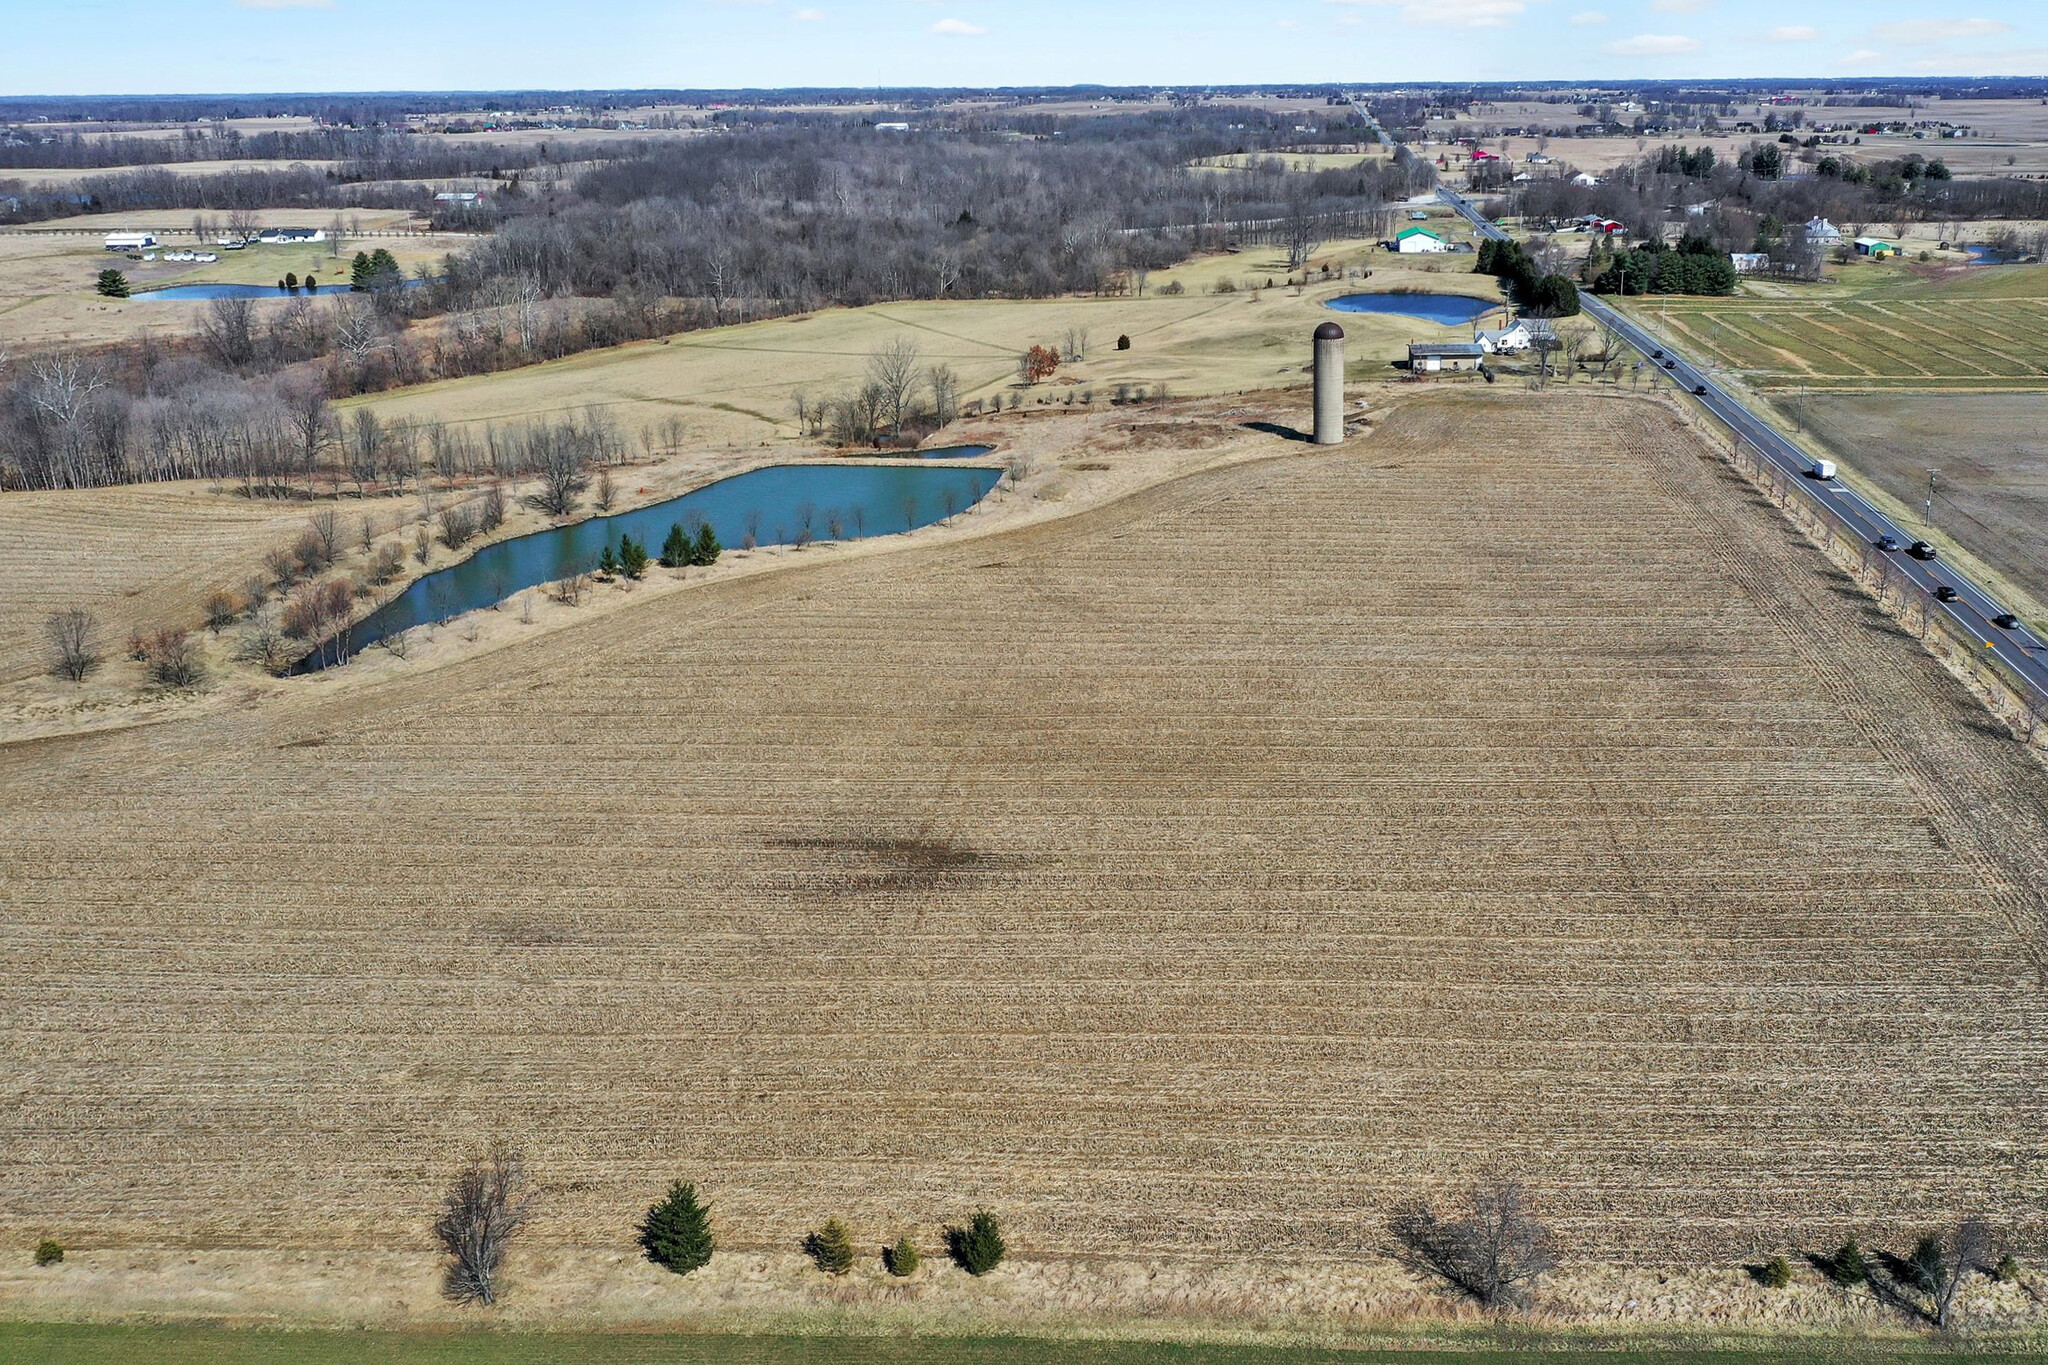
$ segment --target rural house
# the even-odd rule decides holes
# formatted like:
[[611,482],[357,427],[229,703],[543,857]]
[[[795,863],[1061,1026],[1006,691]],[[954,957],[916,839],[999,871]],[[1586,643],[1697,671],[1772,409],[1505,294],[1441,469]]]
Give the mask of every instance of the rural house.
[[1814,217],[1805,224],[1806,237],[1809,242],[1824,246],[1838,245],[1842,240],[1842,232],[1825,217]]
[[1526,351],[1532,343],[1532,336],[1527,324],[1518,320],[1498,329],[1484,329],[1476,331],[1474,340],[1486,354],[1512,354]]

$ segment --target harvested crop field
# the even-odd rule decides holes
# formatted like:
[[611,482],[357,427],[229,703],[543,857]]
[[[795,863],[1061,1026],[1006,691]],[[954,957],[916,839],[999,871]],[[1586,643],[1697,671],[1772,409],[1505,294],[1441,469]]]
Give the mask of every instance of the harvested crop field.
[[459,1152],[496,1134],[521,1140],[547,1190],[534,1239],[625,1247],[634,1217],[677,1174],[708,1187],[727,1245],[786,1248],[829,1213],[869,1241],[994,1207],[1020,1254],[1220,1254],[1275,1263],[1361,1256],[1388,1202],[1498,1160],[1527,1175],[1576,1255],[1659,1260],[1892,1237],[1968,1207],[2029,1229],[2038,1223],[2048,1035],[2041,953],[2048,868],[2048,773],[1657,406],[1562,391],[1407,399],[1370,438],[1189,477],[1057,523],[707,586],[437,671],[152,727],[0,748],[0,1019],[11,1101],[0,1115],[0,1230],[82,1246],[417,1248]]
[[1817,435],[1854,470],[1868,478],[1918,518],[1929,487],[1928,469],[1935,468],[1935,523],[1965,546],[2038,604],[2048,603],[2048,452],[2040,437],[2048,422],[2048,394],[1994,393],[1860,393],[1812,395],[1799,408]]

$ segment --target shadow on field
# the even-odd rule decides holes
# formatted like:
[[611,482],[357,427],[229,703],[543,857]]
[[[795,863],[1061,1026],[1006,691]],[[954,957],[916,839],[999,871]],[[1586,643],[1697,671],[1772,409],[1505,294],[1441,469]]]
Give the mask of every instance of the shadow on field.
[[1286,439],[1305,443],[1311,440],[1310,434],[1282,424],[1266,421],[1249,421],[1242,424],[1245,428]]
[[949,840],[867,834],[823,836],[797,836],[774,839],[771,846],[828,855],[810,875],[811,889],[837,895],[930,891],[961,886],[992,863],[991,857],[969,846]]

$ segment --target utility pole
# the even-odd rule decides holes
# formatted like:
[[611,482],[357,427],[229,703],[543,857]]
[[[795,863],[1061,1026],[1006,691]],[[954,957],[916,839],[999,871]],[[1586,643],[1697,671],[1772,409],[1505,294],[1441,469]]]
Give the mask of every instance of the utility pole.
[[1925,503],[1925,522],[1930,525],[1934,524],[1933,505],[1936,491],[1938,468],[1928,468],[1928,488]]

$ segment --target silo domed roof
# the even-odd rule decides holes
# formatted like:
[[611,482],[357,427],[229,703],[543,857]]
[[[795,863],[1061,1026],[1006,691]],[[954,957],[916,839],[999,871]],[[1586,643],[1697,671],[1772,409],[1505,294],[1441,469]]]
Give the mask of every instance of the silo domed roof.
[[1340,340],[1344,338],[1345,334],[1342,328],[1334,322],[1324,322],[1315,330],[1314,339],[1318,341],[1327,340]]

